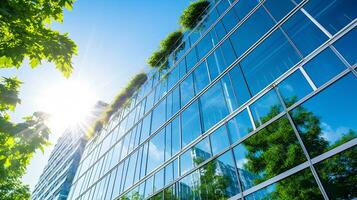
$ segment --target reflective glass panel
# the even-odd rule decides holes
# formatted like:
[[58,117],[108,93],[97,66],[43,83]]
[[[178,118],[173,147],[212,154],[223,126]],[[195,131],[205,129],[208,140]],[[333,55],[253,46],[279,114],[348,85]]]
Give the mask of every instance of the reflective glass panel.
[[357,93],[351,91],[357,91],[357,78],[353,74],[349,74],[344,77],[323,91],[293,110],[291,115],[306,147],[310,155],[314,157],[356,137],[357,135],[357,119],[356,115],[357,111],[356,103],[357,99]]
[[160,132],[151,139],[149,145],[148,164],[148,169],[147,167],[148,172],[150,172],[164,162],[165,146],[165,129],[162,129]]
[[315,200],[324,199],[314,178],[310,170],[306,169],[301,171],[278,182],[266,187],[259,190],[245,197],[246,200],[269,199],[279,200],[296,199],[313,199]]
[[304,7],[311,15],[331,33],[334,34],[357,17],[357,11],[356,13],[357,5],[354,0],[312,0],[307,3]]
[[280,113],[281,111],[282,113],[283,108],[274,88],[273,90],[271,90],[251,105],[250,108],[253,116],[254,122],[257,127],[261,125]]
[[209,77],[207,69],[206,64],[207,63],[203,62],[195,69],[194,74],[195,89],[196,93],[198,93],[209,84]]
[[338,40],[333,44],[337,49],[351,65],[354,65],[357,61],[357,57],[355,52],[357,52],[357,45],[350,45],[352,44],[356,44],[357,42],[357,29],[356,27],[353,29],[340,39]]
[[301,53],[305,56],[307,55],[314,50],[319,46],[325,41],[329,38],[309,19],[300,11],[296,13],[288,20],[288,21],[284,23],[282,27],[283,29],[288,35],[293,42],[297,47]]
[[288,108],[290,106],[305,96],[309,93],[312,92],[312,89],[300,71],[299,69],[292,74],[280,83],[279,84],[277,88],[284,101]]
[[314,58],[304,65],[304,68],[311,78],[317,87],[319,87],[345,69],[346,69],[346,67],[342,62],[330,48],[327,48]]
[[216,130],[209,136],[210,138],[212,149],[213,155],[214,155],[220,152],[225,149],[230,145],[227,129],[225,125],[223,125],[218,129]]
[[357,151],[357,147],[355,146],[351,148],[342,152],[315,165],[316,170],[320,177],[320,179],[330,199],[356,199],[357,197]]
[[238,170],[244,189],[248,189],[283,172],[307,160],[301,147],[299,142],[289,121],[286,117],[282,117],[253,135],[234,148],[234,154]]
[[218,82],[200,97],[201,108],[202,114],[202,118],[205,132],[207,130],[222,119],[229,113],[226,105],[224,96],[220,82]]
[[181,105],[184,106],[195,94],[193,82],[193,75],[191,74],[180,84],[181,96]]
[[230,137],[233,144],[235,142],[239,139],[243,137],[253,130],[253,129],[247,110],[244,110],[241,112],[229,121],[228,121],[227,125],[229,130]]
[[253,95],[257,93],[264,88],[299,61],[300,57],[287,39],[284,35],[281,30],[278,29],[264,41],[256,48],[246,57],[240,63],[248,84],[249,88]]
[[181,123],[182,129],[181,127],[182,133],[182,148],[191,142],[201,134],[201,124],[199,114],[198,105],[197,101],[196,101],[183,111],[181,115]]
[[270,16],[269,16],[263,8],[259,8],[254,14],[249,17],[249,19],[244,22],[230,37],[231,40],[233,44],[233,46],[238,57],[242,55],[243,53],[272,27],[274,23]]

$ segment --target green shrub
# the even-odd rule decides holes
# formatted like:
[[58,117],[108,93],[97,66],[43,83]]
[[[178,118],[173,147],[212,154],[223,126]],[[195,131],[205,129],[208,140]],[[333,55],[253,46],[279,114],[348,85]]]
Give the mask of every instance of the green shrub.
[[168,57],[180,44],[181,43],[183,34],[181,30],[179,30],[169,34],[167,37],[160,42],[160,48],[154,52],[152,54],[147,60],[147,64],[151,67],[155,68],[159,68],[159,70],[164,69],[168,67]]
[[189,7],[186,8],[183,12],[180,18],[179,22],[180,24],[184,29],[193,30],[197,25],[203,18],[207,13],[210,3],[208,0],[198,0],[198,1],[190,3]]

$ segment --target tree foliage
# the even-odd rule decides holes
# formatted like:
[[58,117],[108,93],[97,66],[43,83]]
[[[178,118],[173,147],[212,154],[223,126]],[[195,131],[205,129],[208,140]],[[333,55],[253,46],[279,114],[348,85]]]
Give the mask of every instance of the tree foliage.
[[174,52],[174,51],[180,44],[181,43],[183,34],[181,30],[179,30],[169,34],[166,38],[161,41],[159,49],[152,53],[152,55],[148,58],[147,63],[150,67],[155,67],[160,69],[164,69],[168,67],[168,58],[170,54]]
[[191,2],[189,6],[185,9],[180,17],[179,22],[180,24],[184,29],[193,30],[197,25],[203,18],[207,13],[210,3],[208,0],[197,0],[199,1]]
[[29,188],[21,183],[20,178],[24,175],[26,168],[30,161],[34,152],[38,149],[43,150],[44,146],[48,145],[48,139],[49,131],[44,122],[48,117],[45,113],[37,112],[30,116],[24,118],[24,122],[20,123],[12,123],[10,120],[9,111],[14,111],[16,107],[20,102],[18,95],[21,82],[16,78],[2,78],[0,81],[0,196],[4,199],[29,199]]
[[[305,161],[306,157],[303,152],[288,119],[284,117],[269,125],[243,142],[247,152],[246,156],[247,162],[244,166],[244,168],[255,175],[254,184],[258,184],[283,172]],[[320,118],[300,105],[293,113],[293,117],[295,125],[303,129],[305,133],[301,135],[305,145],[309,147],[309,154],[314,156],[319,155],[339,145],[356,137],[356,133],[351,130],[332,145],[323,137]],[[352,194],[356,189],[355,183],[356,171],[356,154],[350,153],[344,153],[336,156],[321,164],[319,168],[320,177],[329,182],[336,182],[333,184],[341,187],[339,188],[334,187],[333,191],[340,193],[339,197],[343,197],[349,199],[347,194]],[[279,181],[276,185],[275,191],[271,193],[268,199],[318,199],[322,196],[317,188],[313,176],[309,170],[304,170],[297,176],[291,176],[290,178]],[[267,121],[278,114],[277,106],[273,106],[267,116],[262,119],[262,121]]]
[[68,37],[68,34],[62,34],[57,31],[52,30],[49,26],[52,21],[63,23],[63,8],[71,9],[74,0],[53,0],[49,1],[41,0],[37,1],[29,0],[2,0],[0,3],[0,68],[20,67],[26,57],[29,59],[32,68],[38,66],[43,60],[54,63],[59,70],[67,77],[71,74],[73,69],[72,64],[72,58],[77,52],[76,44]]

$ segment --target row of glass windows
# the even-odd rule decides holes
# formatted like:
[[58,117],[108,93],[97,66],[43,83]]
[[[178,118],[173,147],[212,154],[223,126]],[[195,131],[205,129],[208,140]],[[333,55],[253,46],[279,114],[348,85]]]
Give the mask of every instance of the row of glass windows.
[[[249,84],[251,91],[259,90],[284,72],[300,59],[298,55],[299,54],[288,41],[288,38],[282,34],[294,35],[290,40],[295,41],[299,41],[294,43],[295,46],[303,46],[308,43],[308,48],[302,47],[298,49],[303,49],[304,55],[309,53],[327,38],[316,26],[312,25],[312,23],[306,16],[299,12],[298,12],[283,25],[282,28],[277,30],[250,54],[239,64],[243,71],[248,71],[245,74],[246,80]],[[165,104],[172,105],[172,109],[169,105],[168,109],[167,118],[170,118],[180,107],[177,96],[181,93],[181,104],[183,105],[189,101],[192,97],[208,84],[210,80],[214,79],[220,71],[220,67],[204,62],[180,84],[180,92],[177,87],[173,92],[168,95],[167,102],[164,100],[154,109],[153,114],[152,131],[156,130],[166,119],[166,116],[160,113],[165,113]],[[248,91],[244,86],[242,75],[232,76],[237,78],[240,84],[235,84],[244,88],[239,88],[240,94],[235,96],[243,97],[243,102],[251,97]],[[305,28],[298,30],[300,31],[290,33],[290,27],[299,27],[299,24],[289,22],[303,22]],[[264,55],[263,52],[271,51],[271,49],[275,49],[273,55],[266,56],[260,59],[252,59],[260,56],[257,55]],[[306,34],[311,36],[313,42],[299,42],[300,40],[295,38],[305,38]],[[128,121],[132,122],[136,112],[132,112],[132,114],[127,117]],[[227,52],[234,52],[228,48],[221,53],[227,57],[228,53]],[[207,61],[214,60],[213,63],[222,63],[217,59],[209,59],[208,57]],[[214,52],[210,57],[218,58]],[[264,62],[255,63],[257,60],[263,60]],[[126,125],[124,132],[131,126]],[[267,71],[263,66],[270,66]],[[255,89],[257,85],[263,85],[258,88],[260,89]],[[271,68],[271,66],[279,66],[279,68]],[[137,106],[137,110],[140,110],[141,106]],[[261,8],[256,11],[258,12],[264,8]],[[264,76],[261,78],[257,78],[257,76]],[[222,59],[222,62],[229,59]],[[280,11],[278,16],[282,16]],[[321,41],[316,41],[317,37]],[[278,41],[280,45],[275,45]],[[101,152],[106,152],[106,148]],[[150,131],[145,134],[148,136]],[[266,7],[272,7],[268,4]],[[148,99],[153,99],[152,97],[148,97]],[[286,59],[282,59],[285,55]],[[214,66],[208,69],[206,69],[211,66]],[[146,121],[149,121],[148,116]],[[234,60],[235,58],[229,60]],[[252,79],[255,81],[250,81]],[[175,100],[175,102],[170,102]]]
[[[205,123],[200,127],[196,125],[196,129],[192,129],[194,133],[198,133],[208,129],[214,124],[221,119],[223,118],[218,116],[218,117],[214,115],[206,114],[203,112],[201,117],[197,117],[197,112],[195,112],[196,114],[191,116],[190,113],[190,108],[194,111],[198,111],[198,105],[202,103],[202,108],[199,109],[205,108],[205,104],[207,108],[211,108],[210,104],[215,105],[215,104],[211,102],[210,95],[215,97],[219,100],[220,100],[224,99],[220,102],[226,102],[224,103],[222,108],[222,105],[218,105],[218,109],[223,117],[228,114],[226,113],[231,111],[238,107],[236,105],[234,108],[234,101],[238,101],[237,98],[228,98],[226,97],[230,95],[234,97],[238,96],[241,97],[241,94],[239,95],[231,91],[229,95],[229,87],[225,86],[223,82],[224,78],[222,78],[220,82],[218,82],[211,88],[207,91],[207,95],[206,93],[200,97],[199,101],[192,104],[187,108],[188,111],[185,110],[181,115],[182,124],[185,124],[184,127],[186,127],[186,122],[188,127],[190,126],[190,121],[193,120],[202,120],[201,118],[203,118],[203,122]],[[190,84],[188,84],[188,86],[193,85],[191,86],[193,93],[193,94],[197,94],[204,86],[201,81],[210,81],[212,74],[208,67],[209,65],[204,62],[204,64],[202,64],[198,67],[194,73],[189,76],[185,80],[182,84],[186,81],[189,82],[194,82]],[[345,51],[348,54],[344,57],[351,63],[353,63],[353,59],[356,59],[351,55],[351,51],[347,50],[342,50],[340,49],[354,48],[352,47],[348,47],[341,45],[342,46],[339,50],[338,43],[335,45],[337,49],[341,52]],[[154,120],[158,119],[158,122],[153,121],[151,125],[152,129],[152,130],[156,130],[156,128],[162,124],[166,119],[166,115],[163,119],[160,119],[160,117],[153,117]],[[153,113],[154,116],[155,114],[155,110],[157,109],[156,113],[161,113],[160,111],[164,110],[165,104],[169,105],[171,104],[168,102],[164,102],[169,100],[164,99],[160,104],[164,105],[160,107],[160,105],[156,107]],[[187,140],[188,143],[194,139],[196,138],[194,137],[190,138],[190,135],[187,139],[183,134],[182,139],[182,144],[185,145]],[[150,127],[150,123],[151,113],[144,119],[144,122],[147,117],[147,123],[142,123],[145,124],[149,124],[146,126]],[[186,87],[180,85],[180,87],[182,91],[176,93],[180,94],[185,93],[186,93]],[[148,130],[147,133],[143,133],[149,136],[150,132],[150,128],[148,129],[141,129],[144,130]],[[200,70],[206,70],[208,75],[205,75],[204,71],[203,72],[203,73],[198,71]],[[210,122],[210,117],[213,117],[211,116],[219,118],[217,119],[211,119],[212,122]],[[184,96],[182,99],[181,97],[181,103],[186,101]],[[226,75],[231,80],[229,80],[231,83],[233,78],[228,76],[230,74]],[[329,52],[333,54],[332,50],[326,50],[327,54]],[[247,99],[251,97],[248,91],[247,94]],[[112,139],[107,139],[111,142],[109,143],[114,143]],[[236,67],[232,69],[237,69],[238,73],[239,72],[238,67]],[[208,99],[210,100],[206,103],[204,99]],[[352,35],[352,33],[356,31],[354,30],[348,35]],[[111,145],[103,145],[106,149],[106,147]],[[170,106],[166,109],[170,111]],[[340,62],[339,59],[334,59]],[[228,55],[225,52],[224,55]],[[233,84],[227,84],[228,86]],[[178,99],[173,97],[172,99]],[[331,58],[337,58],[335,57],[337,56],[333,57]],[[188,81],[190,79],[193,81]],[[339,43],[343,43],[344,42],[339,42]],[[206,98],[202,97],[207,96]],[[225,96],[226,100],[224,100]],[[343,69],[344,67],[340,68]],[[193,84],[196,83],[197,81],[197,84]],[[242,84],[239,85],[242,86]],[[182,129],[184,129],[183,126]],[[200,66],[202,65],[203,67]],[[339,65],[342,66],[344,65]],[[224,89],[221,88],[223,87]],[[221,94],[224,93],[223,95]],[[207,124],[209,125],[204,125]],[[143,137],[146,138],[148,137]],[[104,150],[103,153],[105,152]]]
[[[249,120],[245,120],[247,125],[240,131],[236,128],[229,128],[244,124],[243,111],[226,124],[222,126],[205,138],[201,140],[180,156],[180,167],[175,169],[172,174],[172,166],[178,165],[176,160],[160,170],[153,176],[127,194],[127,196],[140,194],[141,198],[149,197],[153,192],[158,191],[166,185],[170,185],[174,177],[191,173],[179,181],[180,199],[194,199],[201,195],[201,198],[206,199],[207,195],[215,195],[228,198],[239,193],[241,189],[246,190],[280,174],[285,171],[307,161],[301,146],[287,117],[283,116],[266,126],[238,144],[233,149],[234,158],[229,151],[200,168],[192,172],[193,168],[230,146],[230,136],[237,133],[241,136],[245,136],[248,132],[253,130]],[[344,90],[353,91],[357,88],[357,80],[356,75],[349,73],[333,85],[294,109],[289,114],[293,120],[293,126],[297,127],[299,134],[310,156],[315,157],[357,137],[357,131],[354,103],[357,98],[355,94],[346,94]],[[348,188],[336,195],[333,191],[327,191],[328,195],[335,198],[347,197],[356,198],[356,193],[352,191],[357,188],[352,184],[346,184],[342,177],[338,180],[329,180],[338,173],[345,178],[354,179],[357,174],[350,169],[354,164],[356,147],[347,151],[348,158],[338,155],[324,162],[325,166],[331,159],[340,162],[331,164],[335,167],[344,164],[340,169],[323,168],[324,172],[318,171],[324,184],[328,187]],[[265,115],[266,120],[282,112],[276,107],[282,107],[273,100],[269,106],[269,113]],[[214,184],[216,177],[218,182],[226,179],[227,183],[217,183],[217,186],[223,187],[221,192],[213,190],[204,194],[209,184]],[[263,194],[262,190],[249,196],[250,198]],[[315,197],[310,193],[303,194],[299,197]],[[264,191],[264,195],[271,195],[272,191]],[[294,189],[285,195],[295,195]],[[272,97],[272,92],[261,98]],[[284,81],[277,89],[287,85]],[[326,170],[338,170],[327,174]],[[278,195],[279,199],[284,197],[282,193]],[[203,193],[196,190],[204,189]],[[149,191],[143,190],[149,186]],[[295,188],[297,193],[302,191]],[[307,180],[301,180],[301,184]],[[316,186],[318,194],[322,198]],[[308,175],[309,179],[314,177]],[[238,117],[242,120],[237,121]],[[338,94],[338,98],[334,97]]]
[[[245,110],[238,115],[226,124],[230,134],[227,133],[227,128],[224,126],[218,129],[210,135],[211,145],[207,145],[210,141],[207,139],[203,140],[189,150],[180,156],[180,174],[182,175],[194,167],[197,160],[194,156],[201,155],[201,162],[209,158],[223,149],[227,148],[227,146],[235,141],[233,138],[240,138],[253,129],[247,114]],[[349,91],[354,91],[357,84],[356,76],[350,75],[343,79],[345,83],[343,84],[334,84],[334,90],[330,89],[326,92],[319,94],[319,96],[325,96],[321,99],[315,100],[316,103],[310,103],[311,104],[305,103],[292,111],[291,114],[294,120],[298,129],[299,129],[306,147],[311,155],[312,156],[318,155],[314,151],[318,151],[319,154],[336,146],[337,144],[342,142],[336,142],[339,137],[332,140],[327,139],[327,144],[331,144],[324,147],[325,151],[321,151],[322,148],[316,148],[316,146],[309,147],[311,136],[307,137],[307,141],[304,140],[304,134],[306,134],[306,130],[313,128],[305,124],[306,120],[311,118],[304,116],[306,111],[303,111],[307,108],[321,118],[325,119],[324,123],[329,124],[330,128],[334,129],[333,124],[335,119],[329,119],[330,112],[326,113],[318,110],[316,104],[324,105],[323,100],[329,100],[329,105],[332,105],[330,100],[336,93],[336,92],[346,88]],[[279,100],[274,90],[272,90],[251,105],[251,110],[255,111],[254,120],[257,126],[267,121],[282,111],[282,106],[279,102]],[[278,88],[287,106],[288,106],[311,91],[311,89],[308,85],[299,71],[296,72],[279,84]],[[159,159],[163,162],[165,155],[170,155],[171,152],[167,152],[165,145],[165,131],[161,131],[158,135],[151,140],[149,146],[149,158],[147,165],[149,170]],[[333,106],[335,109],[334,113],[338,114],[338,112],[346,116],[347,119],[341,119],[341,122],[348,122],[348,118],[354,118],[346,115],[346,109],[343,109],[343,106],[349,107],[353,107],[353,103],[356,96],[352,94],[352,96],[341,96],[341,98],[335,98],[335,103]],[[354,130],[356,129],[355,124],[352,119],[351,123],[345,123],[345,128],[353,131],[348,133],[349,135],[349,139],[353,139],[355,136]],[[288,150],[290,144],[297,144],[297,139],[291,140],[284,136],[282,136],[280,141],[281,143],[285,142],[290,143],[285,145],[288,149],[280,149],[284,152]],[[237,146],[236,148],[250,146],[244,143],[247,143],[253,145],[256,143],[249,140],[255,141],[254,138],[258,137],[258,132],[256,135],[243,143],[244,145]],[[286,120],[280,120],[277,127],[272,125],[268,126],[274,131],[278,130],[281,125],[289,122]],[[265,136],[259,138],[278,137],[273,134],[268,132]],[[291,134],[293,132],[291,128],[287,129],[283,128],[282,132]],[[130,183],[134,174],[130,175],[128,174],[125,180]],[[296,165],[306,160],[304,159],[299,161],[298,159],[294,158],[294,165]],[[135,161],[134,166],[122,164],[128,169],[135,169]],[[137,165],[136,169],[140,169],[145,170],[145,166],[141,162],[141,166]],[[138,154],[134,153],[131,157],[136,159]],[[143,152],[147,151],[147,145],[144,145]],[[317,58],[329,49],[326,49],[318,56],[315,59]],[[240,149],[239,152],[246,152],[246,149]],[[350,106],[344,99],[350,100]],[[131,183],[125,185],[124,189],[131,185]],[[164,184],[158,183],[157,188]],[[239,155],[236,155],[236,160],[239,160]],[[339,133],[344,137],[346,133]],[[286,169],[293,166],[287,165]],[[318,118],[311,120],[316,124],[315,120]],[[248,188],[252,186],[244,186],[244,188]],[[139,180],[139,176],[137,176],[136,181]],[[314,102],[313,99],[307,102]],[[212,149],[211,150],[207,149],[207,146]],[[163,171],[157,176],[161,176]],[[302,153],[301,148],[298,152]],[[178,128],[174,128],[173,130],[178,130]],[[245,165],[239,166],[237,163],[238,168]],[[192,153],[194,149],[196,153]],[[200,149],[200,153],[196,152]],[[244,160],[247,158],[243,158],[240,160]],[[131,170],[133,174],[135,170]],[[345,103],[342,105],[342,100]],[[300,119],[301,115],[304,118]],[[302,128],[298,123],[301,123]],[[159,148],[164,147],[163,150]],[[282,160],[288,159],[287,157]],[[348,86],[353,88],[347,88]],[[146,157],[144,159],[146,163]],[[118,185],[115,186],[120,188]],[[306,107],[302,109],[301,107]]]

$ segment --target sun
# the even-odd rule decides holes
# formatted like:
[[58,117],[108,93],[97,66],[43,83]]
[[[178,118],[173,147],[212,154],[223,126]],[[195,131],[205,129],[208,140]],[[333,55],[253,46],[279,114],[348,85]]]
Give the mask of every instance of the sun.
[[42,110],[50,115],[50,117],[47,123],[52,132],[57,131],[64,131],[65,129],[75,125],[79,125],[85,122],[85,120],[91,113],[96,102],[96,98],[93,90],[89,86],[86,82],[80,81],[72,81],[68,80],[64,82],[50,87],[49,87],[40,98],[40,106]]

